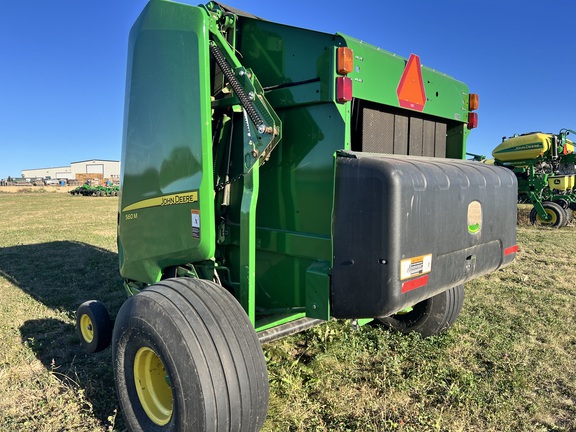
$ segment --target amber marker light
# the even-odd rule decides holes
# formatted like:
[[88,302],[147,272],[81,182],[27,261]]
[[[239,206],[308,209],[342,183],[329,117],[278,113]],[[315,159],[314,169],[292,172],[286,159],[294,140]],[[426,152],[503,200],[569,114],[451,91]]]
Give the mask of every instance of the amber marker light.
[[337,73],[345,75],[353,71],[353,65],[354,61],[353,50],[347,47],[338,47],[337,50]]
[[478,94],[470,93],[469,96],[469,110],[472,111],[478,109],[479,105],[479,96]]

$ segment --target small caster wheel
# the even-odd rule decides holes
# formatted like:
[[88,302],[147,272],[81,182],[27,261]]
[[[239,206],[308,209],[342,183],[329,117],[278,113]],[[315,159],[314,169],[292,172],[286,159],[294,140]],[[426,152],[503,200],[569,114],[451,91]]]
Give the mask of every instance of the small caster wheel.
[[90,353],[93,353],[101,351],[109,346],[111,341],[113,325],[106,307],[103,303],[95,300],[91,300],[81,304],[76,312],[76,323],[81,342],[85,350]]

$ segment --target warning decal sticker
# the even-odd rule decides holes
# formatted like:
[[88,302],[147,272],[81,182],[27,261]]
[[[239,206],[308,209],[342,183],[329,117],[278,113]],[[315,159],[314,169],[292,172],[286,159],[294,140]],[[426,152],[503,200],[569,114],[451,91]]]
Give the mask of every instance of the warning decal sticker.
[[403,280],[431,272],[432,254],[428,254],[426,255],[401,260],[400,265],[400,279]]
[[199,210],[196,210],[192,209],[191,212],[192,235],[193,238],[199,239],[200,237],[200,214]]

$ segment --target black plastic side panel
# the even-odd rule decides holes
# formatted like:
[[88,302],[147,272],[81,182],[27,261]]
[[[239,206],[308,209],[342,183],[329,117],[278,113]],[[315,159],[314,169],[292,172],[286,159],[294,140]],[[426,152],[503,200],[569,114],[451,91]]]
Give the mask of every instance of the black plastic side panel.
[[338,318],[366,318],[387,316],[450,288],[509,264],[515,257],[517,213],[517,180],[510,170],[470,161],[348,152],[339,152],[336,163],[335,205],[333,226],[334,254],[331,295],[332,315]]

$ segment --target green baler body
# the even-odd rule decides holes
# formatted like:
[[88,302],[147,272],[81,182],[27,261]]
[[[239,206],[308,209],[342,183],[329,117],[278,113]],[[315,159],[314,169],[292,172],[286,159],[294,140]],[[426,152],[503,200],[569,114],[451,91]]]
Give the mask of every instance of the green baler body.
[[[249,295],[241,292],[244,278],[253,278],[257,330],[302,316],[330,318],[330,280],[334,257],[333,214],[335,195],[335,156],[338,151],[373,152],[372,143],[379,140],[388,143],[376,152],[464,159],[468,127],[468,89],[465,84],[425,66],[420,69],[427,102],[420,112],[401,107],[397,90],[408,61],[403,58],[343,34],[331,35],[265,21],[239,13],[231,37],[240,62],[258,78],[267,99],[282,122],[281,141],[260,168],[248,171],[242,145],[246,132],[245,119],[231,100],[223,96],[208,45],[215,21],[206,8],[156,0],[150,2],[132,29],[129,45],[118,236],[121,275],[127,280],[144,285],[160,281],[168,268],[190,264],[210,271],[212,265],[238,298]],[[255,180],[259,187],[254,238],[255,265],[247,269],[242,257],[242,205],[248,182]],[[350,73],[353,101],[337,102],[336,48],[349,47],[354,51],[354,69]],[[228,108],[237,114],[223,118],[224,127],[215,126],[216,113]],[[223,213],[221,190],[228,181],[230,197]]]

